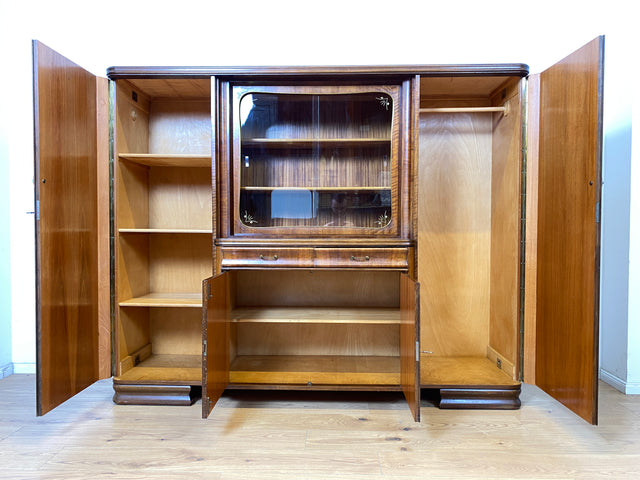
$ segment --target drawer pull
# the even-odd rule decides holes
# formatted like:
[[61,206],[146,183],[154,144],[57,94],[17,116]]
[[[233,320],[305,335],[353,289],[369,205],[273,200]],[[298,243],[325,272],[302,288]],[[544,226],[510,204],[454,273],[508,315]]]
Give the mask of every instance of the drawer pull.
[[[262,260],[266,261],[270,260],[270,259],[261,254],[259,258]],[[273,255],[272,259],[275,261],[279,260],[278,259],[278,255],[276,254],[277,255]]]
[[371,260],[370,259],[370,257],[368,255],[363,257],[352,256],[349,258],[353,261],[362,262]]

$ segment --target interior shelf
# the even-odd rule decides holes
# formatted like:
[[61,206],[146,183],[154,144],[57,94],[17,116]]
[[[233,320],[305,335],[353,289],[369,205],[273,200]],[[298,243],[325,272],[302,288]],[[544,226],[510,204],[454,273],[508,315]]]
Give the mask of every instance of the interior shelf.
[[516,385],[520,383],[514,380],[504,371],[497,367],[496,363],[485,357],[463,356],[451,356],[451,357],[423,355],[421,359],[421,384],[425,387],[441,387],[454,385],[463,386],[494,385]]
[[120,302],[118,306],[125,307],[181,307],[202,308],[202,295],[199,291],[198,293],[151,293],[125,300]]
[[116,378],[119,382],[142,383],[148,383],[153,384],[167,382],[178,385],[200,385],[202,382],[202,357],[199,355],[152,355]]
[[303,191],[327,191],[331,192],[333,191],[337,192],[358,191],[385,191],[383,190],[391,191],[390,186],[313,186],[305,187],[295,186],[291,187],[283,186],[242,186],[240,190],[255,191],[276,191],[280,190],[285,191],[294,191],[298,190]]
[[121,228],[117,230],[120,233],[131,233],[154,234],[208,234],[212,234],[212,229],[193,229],[171,228]]
[[126,160],[131,162],[148,166],[165,167],[209,167],[211,164],[211,155],[185,154],[148,154],[126,153],[119,153],[119,160]]
[[370,324],[375,325],[400,324],[400,311],[396,308],[354,308],[298,307],[245,307],[236,309],[231,312],[231,322],[242,323],[301,323],[324,324]]
[[235,357],[230,366],[230,383],[243,384],[301,384],[354,385],[362,384],[371,385],[398,385],[400,381],[400,358],[395,356],[377,356],[281,355],[244,355]]
[[247,139],[242,139],[242,143],[243,147],[248,146],[284,146],[307,147],[318,145],[337,147],[342,146],[365,145],[370,146],[389,145],[391,138],[249,138]]

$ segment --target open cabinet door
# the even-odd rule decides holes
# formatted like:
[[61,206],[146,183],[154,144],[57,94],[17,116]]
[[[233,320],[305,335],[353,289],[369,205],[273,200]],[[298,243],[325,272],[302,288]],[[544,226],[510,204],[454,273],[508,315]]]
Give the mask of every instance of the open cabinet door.
[[207,418],[224,391],[229,382],[229,349],[230,327],[229,271],[203,281],[203,368],[202,417]]
[[[108,233],[108,161],[107,124],[97,124],[106,119],[107,91],[106,79],[97,78],[39,42],[33,41],[34,80],[35,186],[37,370],[37,415],[43,415],[99,379],[110,376],[109,274]],[[106,212],[104,185],[107,181]]]
[[537,261],[536,343],[535,381],[538,386],[590,423],[597,424],[600,231],[600,203],[601,181],[603,62],[604,37],[599,37],[539,75],[539,127]]
[[403,392],[415,421],[420,422],[420,380],[418,340],[419,338],[419,284],[414,281],[407,275],[400,275],[400,303],[401,315],[400,338],[401,381]]

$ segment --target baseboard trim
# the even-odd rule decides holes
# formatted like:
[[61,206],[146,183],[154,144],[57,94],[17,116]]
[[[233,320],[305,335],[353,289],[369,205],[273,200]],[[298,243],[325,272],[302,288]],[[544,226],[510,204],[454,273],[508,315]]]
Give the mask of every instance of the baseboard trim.
[[0,367],[0,379],[7,377],[13,374],[14,372],[14,364],[12,363],[11,363],[1,366]]
[[600,379],[609,385],[621,392],[625,394],[636,395],[640,395],[640,383],[632,382],[628,382],[609,372],[601,368],[600,371]]
[[36,363],[29,363],[25,362],[21,363],[17,362],[13,362],[13,373],[18,374],[36,374]]

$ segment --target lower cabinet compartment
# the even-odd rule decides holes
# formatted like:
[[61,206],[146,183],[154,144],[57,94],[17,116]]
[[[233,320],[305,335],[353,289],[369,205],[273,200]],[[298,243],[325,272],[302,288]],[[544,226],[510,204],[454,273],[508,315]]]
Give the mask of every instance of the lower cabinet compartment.
[[259,270],[249,272],[240,270],[233,272],[230,317],[230,354],[229,385],[274,385],[310,387],[325,385],[382,385],[399,387],[400,383],[400,344],[399,272],[290,270],[286,271]]

